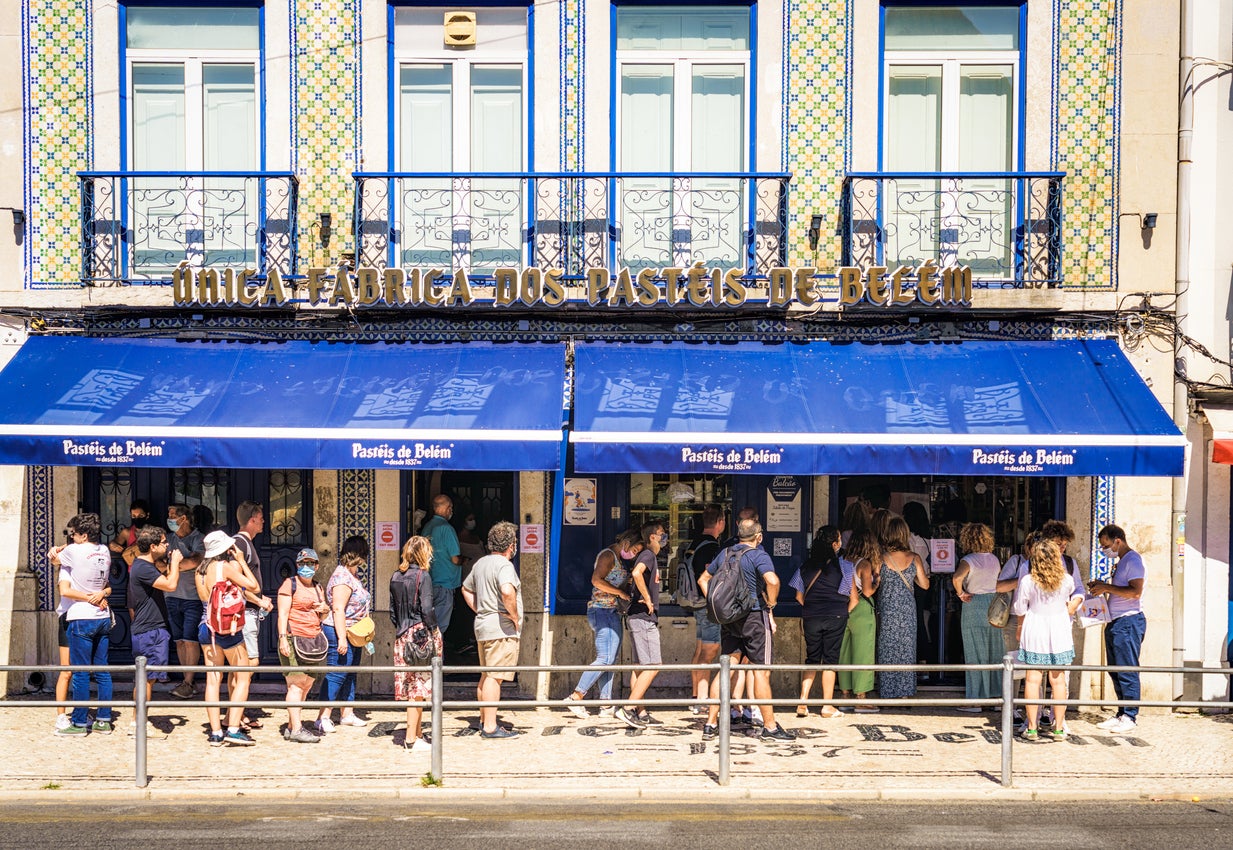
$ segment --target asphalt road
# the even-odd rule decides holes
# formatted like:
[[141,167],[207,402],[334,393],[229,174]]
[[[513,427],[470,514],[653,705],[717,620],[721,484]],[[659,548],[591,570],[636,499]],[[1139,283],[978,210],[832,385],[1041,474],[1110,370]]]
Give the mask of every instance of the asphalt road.
[[693,803],[621,803],[605,808],[587,802],[540,805],[509,801],[452,801],[440,805],[396,800],[370,804],[324,799],[320,802],[197,804],[179,806],[163,803],[101,805],[76,803],[68,792],[61,804],[0,804],[0,848],[50,848],[208,850],[223,848],[301,849],[327,842],[337,848],[432,848],[436,850],[543,850],[616,847],[771,848],[864,847],[963,850],[967,848],[1170,848],[1225,848],[1233,846],[1233,801],[1110,803],[979,803],[919,805],[883,802],[788,805],[745,801],[721,806]]

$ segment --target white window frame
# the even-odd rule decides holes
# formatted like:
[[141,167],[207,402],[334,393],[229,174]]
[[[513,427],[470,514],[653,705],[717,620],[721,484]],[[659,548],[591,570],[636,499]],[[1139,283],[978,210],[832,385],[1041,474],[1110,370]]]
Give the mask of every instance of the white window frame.
[[617,49],[614,83],[616,87],[615,134],[615,163],[622,163],[621,130],[624,125],[622,84],[624,80],[623,69],[625,65],[646,65],[669,66],[673,67],[673,131],[672,172],[687,172],[692,170],[692,133],[693,127],[692,96],[693,68],[708,66],[741,66],[744,72],[743,115],[743,142],[740,149],[741,161],[734,171],[742,172],[747,171],[752,126],[750,112],[751,101],[752,51],[714,50],[682,51]]
[[136,163],[135,153],[134,65],[183,65],[185,76],[185,171],[204,171],[205,142],[204,137],[204,101],[203,66],[209,64],[252,65],[254,72],[255,91],[253,125],[257,129],[251,144],[255,171],[261,168],[261,102],[264,89],[260,48],[240,50],[201,50],[141,48],[126,48],[126,95],[128,107],[126,117],[128,141],[126,154],[130,163]]
[[[452,172],[463,173],[471,171],[471,72],[474,67],[497,66],[520,68],[522,81],[521,98],[522,128],[520,170],[526,170],[529,154],[529,86],[528,73],[529,57],[526,51],[518,51],[486,53],[482,56],[460,55],[457,51],[419,52],[403,49],[394,53],[393,85],[394,91],[394,143],[397,171],[409,171],[408,164],[403,161],[401,75],[404,68],[411,66],[444,65],[451,68],[451,92]],[[458,108],[460,95],[463,95],[462,109]]]
[[946,173],[959,171],[959,111],[961,71],[964,66],[983,65],[999,65],[1010,66],[1012,70],[1012,101],[1011,160],[1006,170],[1015,171],[1018,167],[1020,135],[1022,131],[1021,96],[1021,50],[985,51],[956,50],[952,52],[940,51],[886,51],[885,55],[881,97],[883,120],[883,170],[892,170],[886,158],[889,154],[891,128],[886,116],[890,101],[891,68],[898,66],[939,66],[942,72],[941,100],[942,106],[940,137],[941,150],[939,172]]

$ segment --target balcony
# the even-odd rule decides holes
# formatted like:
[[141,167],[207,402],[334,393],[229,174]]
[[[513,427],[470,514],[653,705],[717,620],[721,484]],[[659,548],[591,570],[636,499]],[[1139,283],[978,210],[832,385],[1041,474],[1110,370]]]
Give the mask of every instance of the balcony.
[[787,173],[411,173],[356,173],[355,220],[358,265],[372,267],[428,267],[483,274],[499,267],[531,266],[563,269],[567,277],[584,275],[587,268],[628,269],[687,267],[699,262],[709,267],[740,268],[757,275],[786,262]]
[[844,178],[841,213],[842,265],[898,267],[904,265],[915,267],[927,259],[941,266],[959,264],[972,268],[974,286],[986,288],[1032,288],[1060,286],[1062,172],[956,173],[850,173]]
[[274,267],[284,275],[295,274],[297,257],[296,220],[299,181],[291,172],[89,172],[78,173],[81,204],[82,281],[87,285],[169,283],[173,269],[185,261],[192,267],[255,269],[262,275]]

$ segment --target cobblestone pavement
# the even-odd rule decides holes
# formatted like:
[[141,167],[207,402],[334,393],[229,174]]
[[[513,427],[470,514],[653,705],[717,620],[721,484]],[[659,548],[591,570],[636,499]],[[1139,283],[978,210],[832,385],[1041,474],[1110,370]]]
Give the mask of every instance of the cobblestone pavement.
[[[1070,718],[1070,738],[1064,742],[1014,743],[1014,789],[1001,789],[1000,713],[966,714],[945,708],[912,708],[828,719],[780,714],[784,726],[798,734],[794,742],[770,743],[734,729],[731,751],[731,793],[946,799],[950,796],[1233,797],[1233,716],[1144,711],[1134,735],[1110,735],[1094,726],[1107,715],[1084,711]],[[484,793],[590,796],[706,793],[717,788],[718,741],[701,741],[701,719],[680,708],[655,710],[663,725],[632,731],[615,719],[593,715],[584,720],[554,709],[519,709],[514,701],[500,715],[522,734],[513,740],[483,740],[478,734],[478,710],[446,712],[442,778],[446,787]],[[284,742],[280,733],[286,712],[264,711],[263,728],[253,731],[257,747],[207,747],[204,709],[179,701],[170,707],[152,708],[148,756],[149,794],[166,791],[287,793],[369,791],[402,794],[432,793],[419,782],[430,769],[430,754],[405,750],[402,710],[359,710],[370,722],[366,728],[340,727],[313,745]],[[53,736],[52,709],[18,707],[20,698],[0,704],[0,745],[7,756],[0,765],[0,791],[53,793],[56,789],[135,792],[135,748],[130,709],[119,709],[115,734],[70,738]]]

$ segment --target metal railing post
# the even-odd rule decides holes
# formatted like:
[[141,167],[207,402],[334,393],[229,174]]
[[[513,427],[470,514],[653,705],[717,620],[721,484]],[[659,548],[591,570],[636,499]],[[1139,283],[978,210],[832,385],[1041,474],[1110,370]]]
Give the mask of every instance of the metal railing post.
[[1002,682],[1002,700],[1003,698],[1001,725],[1002,786],[1008,788],[1013,787],[1012,764],[1012,750],[1014,730],[1014,706],[1015,686],[1013,665],[1016,655],[1012,652],[1007,652],[1003,659]]
[[440,656],[433,656],[431,663],[431,681],[432,691],[431,714],[432,729],[431,742],[431,771],[434,778],[440,781],[443,775],[443,764],[442,741],[444,736],[443,723],[443,671],[442,660]]
[[148,783],[147,760],[147,744],[146,725],[147,721],[146,688],[147,679],[146,668],[147,658],[140,654],[135,660],[135,668],[133,690],[134,697],[135,747],[135,770],[137,787],[144,788]]
[[720,658],[719,685],[719,709],[718,718],[719,752],[718,785],[725,786],[729,785],[730,771],[730,751],[731,717],[730,712],[731,702],[731,657],[723,654]]

